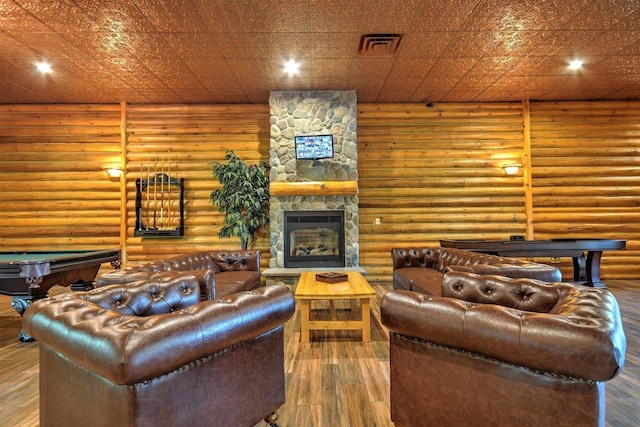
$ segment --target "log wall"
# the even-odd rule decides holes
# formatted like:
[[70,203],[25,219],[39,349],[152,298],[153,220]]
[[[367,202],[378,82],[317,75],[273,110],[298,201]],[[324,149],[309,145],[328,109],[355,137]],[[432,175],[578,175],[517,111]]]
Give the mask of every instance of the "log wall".
[[[635,278],[639,276],[638,261],[640,257],[640,102],[606,102],[588,103],[582,102],[544,103],[531,103],[531,125],[532,185],[534,237],[538,239],[583,236],[602,238],[627,239],[627,251],[607,251],[603,253],[601,276],[614,279]],[[571,271],[568,260],[561,259],[562,271]]]
[[[406,246],[439,246],[439,239],[503,239],[513,235],[525,235],[525,229],[523,173],[507,177],[502,167],[507,164],[523,164],[523,120],[521,103],[497,103],[493,104],[439,104],[431,109],[422,104],[359,104],[358,120],[360,227],[360,259],[369,276],[390,280],[390,248]],[[376,217],[381,223],[376,226]]]
[[0,250],[56,250],[117,248],[120,243],[120,186],[118,180],[110,180],[104,168],[110,166],[119,166],[121,157],[121,105],[0,105]]
[[[219,188],[219,182],[211,175],[212,162],[223,161],[227,149],[231,149],[247,163],[269,162],[269,107],[265,105],[226,105],[190,106],[186,105],[166,106],[139,106],[127,106],[126,180],[127,194],[127,250],[129,261],[138,262],[142,260],[162,258],[169,254],[184,253],[195,250],[240,249],[239,239],[219,239],[217,233],[223,222],[223,216],[210,202],[210,193]],[[140,168],[145,169],[150,156],[154,158],[156,154],[167,158],[171,150],[172,177],[185,179],[185,236],[178,238],[134,237],[135,217],[135,180],[140,177]],[[258,241],[255,246],[265,254],[263,261],[264,268],[268,267],[269,241],[267,231],[264,238]]]
[[[504,239],[515,234],[538,238],[587,236],[629,239],[627,251],[604,253],[602,278],[636,278],[640,254],[638,223],[640,201],[638,164],[640,103],[524,103],[440,104],[430,109],[421,104],[360,104],[358,108],[360,263],[371,280],[391,280],[389,251],[393,246],[436,245],[442,238],[469,238]],[[239,248],[239,241],[216,237],[223,217],[208,201],[218,184],[211,174],[211,162],[223,160],[225,149],[231,149],[248,162],[269,161],[269,107],[265,105],[122,105],[46,105],[0,106],[0,250],[102,249],[122,246],[126,261],[136,262],[194,250]],[[180,238],[134,237],[135,215],[135,181],[151,156],[167,154],[171,150],[172,176],[185,179],[185,236]],[[126,169],[121,180],[109,180],[103,168],[120,164]],[[263,269],[268,265],[269,250],[268,231],[255,247],[263,251]],[[501,166],[516,162],[525,166],[514,176],[507,176]],[[571,270],[568,261],[559,264],[567,276]]]

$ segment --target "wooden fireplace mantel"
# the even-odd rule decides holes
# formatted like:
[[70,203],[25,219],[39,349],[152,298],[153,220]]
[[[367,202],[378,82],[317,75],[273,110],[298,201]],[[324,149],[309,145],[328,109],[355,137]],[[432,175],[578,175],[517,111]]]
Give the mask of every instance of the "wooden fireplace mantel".
[[310,181],[306,182],[270,182],[270,194],[276,196],[303,196],[301,195],[314,196],[345,195],[355,195],[357,192],[357,181]]

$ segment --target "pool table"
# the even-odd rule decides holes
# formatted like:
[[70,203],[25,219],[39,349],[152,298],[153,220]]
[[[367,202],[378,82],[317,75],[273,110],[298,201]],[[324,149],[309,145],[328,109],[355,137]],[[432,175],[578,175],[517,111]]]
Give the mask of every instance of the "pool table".
[[572,257],[573,263],[573,282],[582,282],[585,286],[602,287],[607,287],[600,279],[600,262],[603,250],[626,250],[626,240],[600,239],[591,239],[585,238],[563,239],[537,240],[510,240],[506,241],[486,240],[440,240],[441,247],[450,247],[484,253],[508,257]]
[[[46,297],[50,288],[56,285],[63,286],[68,286],[73,290],[81,290],[93,288],[93,283],[102,263],[110,262],[117,269],[120,264],[120,249],[114,249],[110,250],[54,251],[26,251],[0,252],[0,294],[11,296],[13,307],[21,316],[32,301]],[[27,341],[31,339],[22,332],[18,338],[22,341]]]

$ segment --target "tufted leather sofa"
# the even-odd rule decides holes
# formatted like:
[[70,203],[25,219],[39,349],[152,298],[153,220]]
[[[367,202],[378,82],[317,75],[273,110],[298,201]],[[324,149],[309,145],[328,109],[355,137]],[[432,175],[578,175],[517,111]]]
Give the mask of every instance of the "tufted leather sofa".
[[390,331],[391,418],[400,426],[474,426],[485,425],[508,426],[605,426],[605,382],[615,377],[623,367],[626,343],[617,302],[610,291],[566,283],[549,283],[527,278],[509,278],[497,276],[482,276],[466,272],[450,272],[443,277],[441,297],[409,291],[391,290],[382,298],[381,321]]
[[524,277],[553,282],[563,280],[560,270],[551,266],[519,259],[496,256],[452,248],[432,247],[415,248],[391,248],[391,256],[393,264],[393,289],[409,290],[432,295],[440,295],[443,278],[449,271],[463,271],[486,275],[497,275],[515,278]]
[[200,285],[195,275],[184,274],[169,280],[157,281],[151,280],[103,287],[86,292],[67,293],[34,302],[24,313],[23,328],[40,342],[40,426],[53,426],[252,426],[267,416],[269,422],[275,422],[275,412],[284,402],[284,348],[283,325],[294,313],[294,299],[289,287],[278,285],[233,294],[218,300],[201,300]]
[[260,285],[260,270],[261,252],[256,250],[240,250],[236,251],[199,251],[143,263],[104,273],[96,279],[96,287],[114,284],[128,283],[144,279],[163,280],[174,278],[184,272],[188,274],[195,274],[201,285],[203,299],[213,299],[232,294],[239,291],[255,289]]

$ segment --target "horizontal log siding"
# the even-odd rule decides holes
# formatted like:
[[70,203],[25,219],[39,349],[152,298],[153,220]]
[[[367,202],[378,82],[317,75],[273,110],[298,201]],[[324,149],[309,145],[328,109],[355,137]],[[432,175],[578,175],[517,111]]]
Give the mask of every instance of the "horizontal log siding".
[[118,248],[120,244],[120,184],[118,180],[110,180],[104,167],[120,165],[121,141],[121,105],[0,105],[0,250],[73,250]]
[[[238,248],[240,242],[216,237],[223,217],[209,202],[209,195],[218,185],[211,175],[210,164],[223,159],[225,149],[229,147],[249,162],[268,161],[269,141],[268,105],[175,106],[159,105],[0,105],[0,249],[5,250],[99,249],[117,247],[120,241],[120,210],[126,211],[124,246],[131,262],[160,258],[170,254],[208,248]],[[490,104],[441,104],[430,110],[421,104],[359,104],[358,123],[360,226],[360,262],[371,280],[391,279],[390,248],[399,245],[436,245],[441,238],[502,238],[526,232],[523,171],[513,177],[505,176],[500,166],[513,161],[520,163],[523,152],[522,113],[526,111],[519,102]],[[637,278],[640,250],[639,134],[640,103],[531,103],[532,229],[535,238],[589,236],[629,239],[627,251],[605,252],[602,268],[602,278]],[[142,238],[133,236],[135,196],[134,182],[149,156],[172,149],[172,175],[185,178],[186,235],[182,238]],[[124,204],[120,200],[120,182],[108,179],[103,167],[121,162],[126,165]],[[268,232],[255,246],[263,251],[263,268],[268,265],[269,249]],[[121,146],[121,112],[126,110],[124,151]],[[567,277],[571,270],[569,260],[560,259],[560,266]]]
[[[639,277],[640,232],[640,102],[599,102],[595,103],[577,102],[531,102],[531,131],[533,218],[535,238],[582,237],[628,239],[626,251],[604,251],[600,274],[605,279],[624,279]],[[571,277],[571,261],[562,259],[560,264],[564,277]]]
[[[497,103],[493,104],[440,104],[433,108],[427,108],[422,104],[358,104],[358,146],[360,241],[360,264],[367,272],[367,278],[374,280],[391,280],[390,248],[400,246],[425,245],[439,246],[439,239],[504,239],[515,234],[524,235],[526,230],[523,178],[522,172],[514,176],[505,176],[502,166],[511,163],[522,163],[523,149],[522,103]],[[380,225],[375,225],[375,218],[380,218]]]
[[[239,238],[219,239],[218,232],[224,217],[209,201],[210,193],[219,188],[219,183],[211,174],[211,163],[224,160],[225,150],[230,149],[249,164],[261,161],[269,164],[269,105],[148,105],[127,105],[127,174],[126,178],[127,198],[127,250],[130,263],[162,258],[172,254],[201,250],[240,249]],[[167,157],[171,149],[171,175],[175,178],[185,178],[185,236],[178,238],[134,237],[135,217],[135,180],[140,177],[140,167],[146,168],[149,156],[154,159],[155,155]],[[263,268],[268,267],[269,249],[269,234],[267,229],[263,238],[257,241],[254,247],[263,251]]]

